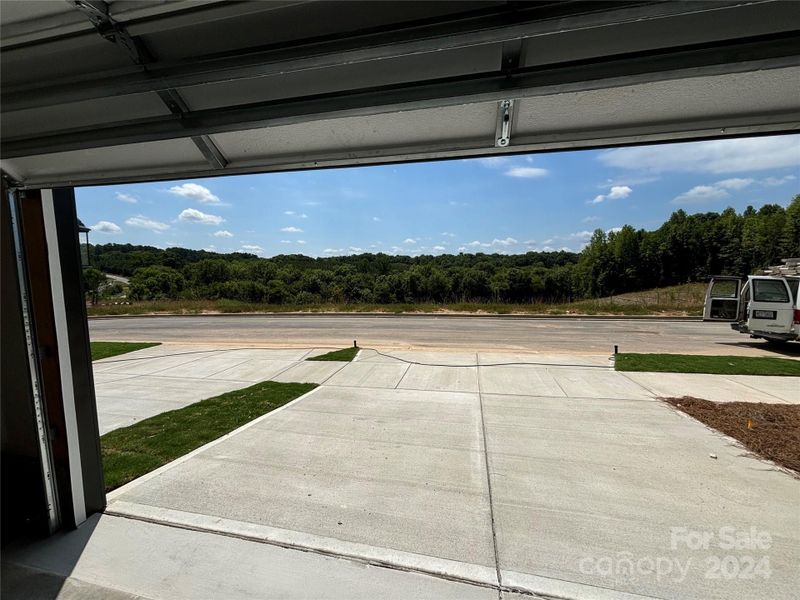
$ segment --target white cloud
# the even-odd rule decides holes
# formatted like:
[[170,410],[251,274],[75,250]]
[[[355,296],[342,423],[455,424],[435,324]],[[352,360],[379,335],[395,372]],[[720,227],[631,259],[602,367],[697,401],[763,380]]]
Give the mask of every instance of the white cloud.
[[626,199],[632,192],[632,188],[626,185],[620,186],[612,186],[607,194],[601,194],[596,196],[593,200],[589,201],[589,204],[598,204],[606,200]]
[[146,229],[158,233],[165,231],[171,227],[167,224],[162,222],[156,221],[142,215],[137,215],[137,216],[126,219],[125,224],[135,227]]
[[117,234],[122,232],[122,229],[118,225],[114,223],[109,221],[105,221],[101,220],[94,225],[90,226],[91,232],[97,232],[107,234]]
[[489,247],[492,245],[488,243],[483,243],[477,240],[465,244],[467,245],[465,246],[474,247]]
[[295,211],[288,210],[283,212],[284,215],[291,216],[295,215]]
[[612,227],[605,232],[608,234],[613,233],[617,233],[621,231],[622,229],[622,227]]
[[373,218],[372,216],[372,221],[376,222],[380,222],[382,220],[379,217],[375,216]]
[[349,251],[355,253],[362,253],[363,251],[363,249],[359,247],[354,247],[352,246],[348,248]]
[[687,172],[727,173],[783,168],[800,165],[800,137],[795,135],[755,138],[745,138],[613,149],[600,154],[598,159],[607,166],[653,172],[653,173],[674,171]]
[[600,216],[588,216],[581,220],[585,223],[596,222],[600,220]]
[[211,225],[218,225],[226,220],[220,216],[204,213],[196,209],[191,208],[187,208],[178,215],[178,219],[181,221]]
[[698,185],[674,198],[672,201],[673,204],[691,204],[709,202],[726,198],[730,195],[725,189],[712,185]]
[[504,246],[509,246],[518,244],[518,242],[515,238],[508,237],[504,239],[495,239],[492,241],[492,245],[497,246],[497,245]]
[[216,237],[225,238],[229,238],[234,237],[232,233],[226,230],[219,230],[212,234]]
[[543,168],[533,167],[522,167],[518,166],[509,168],[505,173],[507,176],[519,178],[535,178],[542,177],[548,174],[547,170]]
[[263,248],[258,245],[252,244],[245,244],[241,246],[241,250],[248,253],[259,254],[263,253]]
[[746,188],[756,182],[751,178],[731,178],[718,181],[712,184],[695,186],[688,191],[681,194],[672,200],[672,204],[694,204],[719,200],[726,198],[730,195],[728,190],[739,191]]
[[436,251],[444,252],[446,249],[445,247],[436,245],[438,246],[433,246],[433,250]]
[[490,168],[501,168],[511,163],[511,159],[509,157],[499,156],[493,156],[489,157],[484,157],[477,160],[483,166]]
[[299,228],[292,226],[287,226],[289,227],[284,227],[280,229],[281,232],[292,233],[303,233],[303,230]]
[[762,185],[773,187],[782,185],[788,182],[796,179],[796,175],[787,175],[779,178],[775,177],[768,177],[761,181]]
[[117,192],[115,195],[116,199],[123,202],[128,203],[134,204],[138,202],[136,198],[128,194]]
[[735,190],[740,190],[745,188],[755,182],[752,178],[730,178],[732,179],[727,179],[716,182],[716,186],[726,189]]
[[451,232],[442,232],[441,235],[447,237],[452,237],[450,238],[456,237],[456,234]]
[[418,241],[412,238],[406,238],[403,243],[406,244],[416,244],[417,242]]
[[[519,178],[535,178],[542,177],[548,174],[547,169],[529,166],[521,166],[515,163],[519,163],[519,158],[515,158],[503,156],[492,156],[478,159],[478,163],[485,167],[493,169],[504,169],[503,174],[507,176]],[[533,157],[527,156],[523,160],[528,164],[533,163]]]
[[323,250],[324,255],[325,254],[340,254],[344,252],[344,249],[341,248],[337,249],[328,248]]
[[193,183],[186,183],[181,185],[171,187],[168,191],[173,194],[193,200],[203,204],[220,204],[221,200],[207,188],[201,185]]
[[[573,233],[572,233],[567,236],[567,239],[587,240],[592,237],[593,233],[592,231],[585,230]],[[548,240],[542,243],[547,243],[553,240]]]
[[289,216],[293,216],[297,218],[304,219],[308,218],[308,215],[304,213],[298,213],[289,209],[282,214]]
[[307,242],[304,240],[297,240],[296,243],[300,245],[305,245]]
[[608,195],[607,196],[608,199],[622,199],[626,198],[631,194],[633,190],[628,186],[612,186]]
[[651,175],[631,175],[617,178],[609,178],[603,183],[597,185],[598,188],[609,188],[615,186],[626,186],[641,185],[661,180],[661,176]]
[[290,240],[280,240],[280,243],[283,244],[290,244],[293,242]]

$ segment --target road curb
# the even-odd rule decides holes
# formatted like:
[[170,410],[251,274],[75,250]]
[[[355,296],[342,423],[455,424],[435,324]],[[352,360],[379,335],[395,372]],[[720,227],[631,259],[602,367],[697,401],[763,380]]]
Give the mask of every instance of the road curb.
[[672,321],[701,322],[703,317],[685,316],[627,315],[549,315],[499,314],[415,313],[396,313],[322,312],[312,313],[220,313],[198,314],[152,314],[130,315],[94,315],[88,316],[89,320],[153,318],[194,317],[224,317],[253,318],[257,317],[286,318],[311,317],[316,318],[332,317],[339,318],[351,317],[368,318],[457,318],[496,319],[541,320],[587,320],[606,321],[625,320],[648,321]]

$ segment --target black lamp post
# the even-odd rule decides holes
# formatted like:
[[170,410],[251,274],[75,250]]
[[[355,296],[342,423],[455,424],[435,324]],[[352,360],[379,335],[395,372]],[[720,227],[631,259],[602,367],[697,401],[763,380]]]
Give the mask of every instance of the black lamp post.
[[[78,237],[81,253],[81,265],[84,269],[90,267],[89,254],[89,243],[88,234],[91,229],[85,226],[81,220],[78,220]],[[83,242],[81,242],[81,233],[84,237]]]

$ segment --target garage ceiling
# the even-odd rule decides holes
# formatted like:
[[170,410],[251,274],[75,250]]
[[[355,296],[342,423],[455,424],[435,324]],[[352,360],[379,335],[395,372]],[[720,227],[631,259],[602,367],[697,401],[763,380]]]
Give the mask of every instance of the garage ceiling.
[[[4,0],[0,6],[2,168],[4,175],[22,187],[81,185],[430,159],[797,131],[800,127],[800,3],[776,1],[702,2],[325,2],[289,1],[255,2],[186,1]],[[498,145],[503,101],[511,100],[509,145]]]

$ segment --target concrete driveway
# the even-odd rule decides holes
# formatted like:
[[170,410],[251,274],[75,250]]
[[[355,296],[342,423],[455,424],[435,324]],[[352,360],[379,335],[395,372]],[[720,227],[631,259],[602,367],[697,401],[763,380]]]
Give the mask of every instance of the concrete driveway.
[[[315,391],[110,494],[107,514],[97,521],[69,570],[73,579],[148,597],[328,597],[521,598],[533,595],[563,598],[789,598],[796,587],[800,545],[800,481],[746,454],[731,441],[653,398],[672,384],[697,393],[724,384],[726,399],[762,399],[755,390],[761,383],[738,379],[677,379],[620,374],[609,369],[607,357],[450,353],[392,353],[417,365],[364,351],[356,362],[337,366],[272,357],[291,364],[274,377],[322,382]],[[67,571],[56,558],[71,554],[69,542],[54,540],[47,551],[22,553],[15,563],[26,568]],[[800,402],[797,379],[775,378],[770,402]],[[141,576],[132,578],[122,556]]]
[[99,427],[101,435],[119,427],[127,426],[148,417],[185,406],[201,400],[267,380],[286,381],[298,381],[282,375],[287,372],[294,374],[302,381],[318,383],[348,364],[340,362],[302,362],[307,358],[330,351],[330,349],[278,349],[246,348],[177,344],[165,344],[93,362],[94,377],[98,408]]

